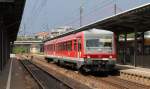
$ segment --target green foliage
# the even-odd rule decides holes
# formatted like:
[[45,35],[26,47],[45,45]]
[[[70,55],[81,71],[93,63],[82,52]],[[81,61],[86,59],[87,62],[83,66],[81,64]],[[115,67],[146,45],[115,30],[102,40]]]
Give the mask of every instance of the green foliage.
[[28,51],[29,50],[25,47],[14,47],[13,49],[13,53],[17,54],[20,53],[27,53]]

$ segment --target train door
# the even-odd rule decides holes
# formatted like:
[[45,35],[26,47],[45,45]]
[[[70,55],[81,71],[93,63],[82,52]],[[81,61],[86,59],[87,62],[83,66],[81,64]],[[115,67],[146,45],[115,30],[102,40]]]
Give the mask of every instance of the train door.
[[81,38],[78,38],[77,41],[77,45],[78,43],[77,48],[77,57],[80,58],[81,56]]
[[73,43],[74,43],[74,57],[78,58],[76,57],[78,57],[77,53],[78,55],[77,50],[78,52],[78,47],[77,43],[78,45],[77,41],[79,40],[75,39]]

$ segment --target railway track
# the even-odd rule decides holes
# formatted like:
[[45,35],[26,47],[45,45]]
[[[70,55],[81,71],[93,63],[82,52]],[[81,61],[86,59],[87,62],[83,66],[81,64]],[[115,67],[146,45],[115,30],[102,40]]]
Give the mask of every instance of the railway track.
[[[103,88],[99,87],[95,88],[98,89],[150,89],[150,87],[148,86],[147,86],[133,82],[121,79],[120,78],[116,76],[110,75],[107,77],[102,77],[101,75],[97,75],[89,74],[91,75],[87,75],[83,77],[89,78],[93,80],[95,80],[95,81],[100,83],[100,87],[101,85],[104,86]],[[69,69],[68,72],[75,73],[74,71]],[[79,73],[80,74],[76,74],[79,75],[83,76],[83,75]],[[61,89],[63,89],[62,87]]]
[[39,85],[41,88],[42,89],[73,89],[73,88],[66,84],[61,81],[53,76],[49,74],[45,71],[33,64],[29,61],[27,60],[20,60],[21,62],[28,71],[36,81]]
[[[113,89],[150,89],[150,86],[148,86],[134,82],[125,80],[118,77],[114,75],[110,75],[106,77],[106,75],[104,78],[103,74],[98,76],[96,75],[95,75],[90,74],[85,76],[88,78],[90,78],[98,81],[102,83],[107,86],[111,86],[110,87],[106,87],[106,89],[108,88]],[[75,72],[73,70],[69,69],[69,71]],[[101,89],[100,87],[99,89]]]
[[[98,76],[96,75],[92,75],[90,74],[85,76],[88,77],[92,79],[94,79],[103,83],[106,85],[110,86],[110,88],[111,88],[115,89],[113,88],[118,89],[150,89],[150,86],[148,86],[134,82],[122,79],[114,75],[110,75],[107,77],[103,77],[102,78],[103,74]],[[69,69],[67,70],[73,72],[75,72],[73,70]]]

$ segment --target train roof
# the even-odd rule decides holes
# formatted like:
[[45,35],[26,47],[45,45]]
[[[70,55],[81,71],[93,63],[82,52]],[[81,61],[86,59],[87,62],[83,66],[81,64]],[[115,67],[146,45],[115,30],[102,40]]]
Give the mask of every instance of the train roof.
[[[102,35],[110,34],[108,35],[113,34],[113,32],[105,30],[99,29],[91,29],[89,30],[84,31],[76,33],[75,33],[71,35],[71,34],[64,36],[63,35],[62,39],[59,40],[66,39],[67,37],[67,40],[70,40],[74,38],[75,36],[80,35],[83,33],[84,34],[92,34],[90,35],[95,34],[93,35],[99,34],[97,35],[104,34]],[[54,42],[55,39],[62,38],[60,37],[55,37],[53,38],[52,38],[48,40],[47,41],[53,40]],[[71,39],[68,39],[69,38]],[[45,41],[45,42],[46,42],[46,41]]]
[[92,30],[82,31],[86,34],[101,34],[105,35],[109,34],[113,34],[113,32],[105,30],[99,29],[90,29]]

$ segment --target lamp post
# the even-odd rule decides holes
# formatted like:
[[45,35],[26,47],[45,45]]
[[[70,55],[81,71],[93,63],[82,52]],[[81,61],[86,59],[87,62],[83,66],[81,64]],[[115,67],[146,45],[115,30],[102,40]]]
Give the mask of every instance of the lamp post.
[[81,0],[80,9],[80,28],[82,26],[83,22],[83,0]]
[[114,12],[115,16],[117,13],[117,9],[116,0],[114,0]]

